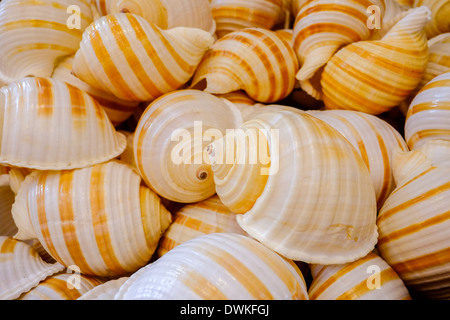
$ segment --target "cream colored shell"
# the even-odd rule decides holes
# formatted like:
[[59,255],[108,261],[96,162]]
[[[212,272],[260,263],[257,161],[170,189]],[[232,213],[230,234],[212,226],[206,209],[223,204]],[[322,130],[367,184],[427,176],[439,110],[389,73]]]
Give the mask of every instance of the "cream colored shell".
[[217,195],[208,199],[194,204],[189,204],[184,206],[173,215],[173,222],[169,227],[161,238],[157,252],[157,257],[160,257],[179,245],[194,238],[207,234],[216,233],[231,233],[247,235],[238,224],[236,220],[236,214],[232,212],[225,206],[222,203]]
[[104,282],[102,279],[84,275],[72,273],[60,273],[47,278],[37,286],[21,296],[17,300],[50,300],[54,301],[61,300],[77,300],[82,295],[88,292]]
[[310,300],[410,300],[412,299],[407,288],[396,272],[381,258],[377,254],[372,252],[365,257],[351,263],[340,265],[311,265],[313,279],[308,291]]
[[446,140],[450,141],[450,71],[436,77],[425,86],[417,95],[412,102],[408,111],[405,127],[405,137],[410,149],[416,149],[428,141],[438,139]]
[[[222,201],[231,211],[244,214],[237,217],[239,225],[250,235],[274,251],[290,259],[312,263],[333,264],[353,261],[368,254],[374,247],[377,241],[376,218],[377,213],[375,191],[368,170],[360,156],[351,144],[336,130],[322,121],[300,110],[295,111],[279,110],[257,115],[242,125],[240,133],[230,134],[212,144],[209,150],[217,193]],[[246,134],[249,138],[244,140]]]
[[250,98],[261,103],[272,103],[286,98],[293,90],[296,82],[295,75],[298,70],[298,61],[290,44],[280,37],[274,31],[258,28],[248,28],[230,33],[214,43],[211,50],[206,53],[202,61],[195,72],[191,87],[202,89],[213,94],[225,94],[240,90],[245,91]]
[[399,275],[410,289],[424,297],[434,299],[448,299],[450,282],[450,254],[449,249],[450,237],[449,233],[450,223],[449,201],[450,197],[450,141],[431,140],[411,152],[398,153],[394,161],[394,173],[398,186],[386,201],[378,216],[377,223],[380,235],[377,247],[381,256]]
[[204,150],[210,142],[218,136],[224,136],[227,130],[236,128],[241,124],[242,120],[239,110],[231,103],[203,91],[186,89],[169,93],[151,103],[142,116],[134,134],[133,148],[137,167],[146,184],[162,197],[172,201],[183,203],[193,203],[207,199],[215,194],[214,180],[207,155]]
[[121,12],[128,13],[132,13],[141,16],[150,22],[155,24],[163,29],[171,29],[177,27],[187,27],[198,28],[214,34],[216,29],[216,25],[209,2],[208,0],[185,0],[181,1],[177,0],[108,0],[109,4],[109,13],[117,13]]
[[283,25],[289,17],[288,13],[290,8],[285,6],[286,1],[280,0],[212,0],[211,3],[212,14],[216,22],[217,26],[216,35],[220,38],[232,32],[241,30],[247,28],[260,28],[269,30],[278,25]]
[[326,122],[337,130],[354,146],[361,156],[369,170],[374,185],[377,198],[377,205],[380,209],[386,199],[395,188],[395,183],[392,172],[392,158],[394,150],[409,151],[408,147],[404,139],[398,131],[385,121],[375,116],[362,112],[346,110],[328,110],[324,111],[309,111],[310,114]]
[[426,34],[423,30],[425,25],[430,20],[431,12],[425,6],[413,9],[390,30],[381,40],[361,41],[353,43],[339,50],[328,62],[321,76],[321,87],[323,91],[323,100],[327,109],[338,109],[355,110],[377,115],[388,111],[401,104],[413,91],[420,83],[428,61],[428,46]]
[[25,243],[6,236],[0,236],[0,300],[8,300],[17,299],[23,293],[27,292],[48,277],[63,270],[64,266],[58,263],[54,264],[49,264],[43,261],[35,250],[29,245]]
[[26,76],[32,76],[49,77],[53,71],[57,59],[75,53],[79,46],[84,29],[92,22],[92,14],[88,0],[44,0],[38,1],[4,0],[0,3],[0,85],[7,85]]
[[0,163],[21,167],[45,170],[60,170],[84,167],[107,161],[121,154],[125,150],[126,141],[125,137],[114,129],[103,108],[88,94],[64,82],[49,78],[27,77],[0,89],[0,119],[2,124],[0,139],[1,143],[0,156]]
[[142,184],[141,178],[133,168],[118,161],[114,160],[106,163],[82,169],[67,171],[35,171],[26,177],[21,186],[12,210],[13,216],[19,231],[15,238],[20,239],[38,239],[49,254],[56,260],[67,267],[76,265],[83,274],[108,277],[122,276],[134,271],[147,264],[156,249],[159,239],[171,222],[171,214],[162,206],[159,197]]
[[84,91],[90,95],[101,104],[114,126],[118,126],[130,117],[136,110],[138,106],[138,102],[133,102],[121,100],[110,94],[94,88],[73,75],[72,70],[74,59],[74,55],[65,58],[58,63],[55,68],[51,77],[58,80],[63,81],[76,87]]
[[76,299],[79,300],[90,300],[88,301],[97,300],[113,300],[120,288],[130,277],[122,277],[114,280],[110,280],[93,288]]
[[163,30],[139,16],[134,14],[117,13],[108,15],[98,19],[85,30],[79,49],[76,54],[73,66],[73,71],[76,76],[93,87],[112,94],[120,99],[140,102],[151,101],[166,93],[180,88],[189,81],[206,51],[212,46],[214,39],[210,33],[197,28],[180,27],[167,30]]
[[225,233],[217,233],[198,237],[182,244],[172,250],[152,264],[141,269],[127,280],[116,295],[114,300],[282,300],[307,300],[306,283],[298,267],[291,261],[284,259],[258,242],[250,238],[240,235]]

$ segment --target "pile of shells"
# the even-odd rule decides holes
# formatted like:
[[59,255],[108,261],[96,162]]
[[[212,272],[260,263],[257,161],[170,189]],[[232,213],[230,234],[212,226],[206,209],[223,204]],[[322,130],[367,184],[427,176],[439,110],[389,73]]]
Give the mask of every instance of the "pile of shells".
[[265,300],[450,299],[450,0],[104,0],[1,0],[0,5],[0,300]]

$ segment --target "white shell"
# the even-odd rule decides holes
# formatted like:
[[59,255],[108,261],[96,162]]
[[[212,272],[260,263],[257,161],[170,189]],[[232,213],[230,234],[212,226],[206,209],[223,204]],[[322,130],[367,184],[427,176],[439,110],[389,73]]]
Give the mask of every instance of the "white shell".
[[380,236],[377,247],[382,258],[398,273],[410,290],[424,297],[434,299],[448,299],[450,284],[450,235],[448,231],[450,227],[450,141],[436,140],[430,140],[413,151],[398,153],[394,159],[394,173],[397,183],[397,187],[386,201],[379,213],[377,221]]
[[28,77],[12,83],[0,89],[0,120],[2,124],[0,163],[16,166],[44,170],[60,170],[84,167],[104,162],[116,157],[124,151],[126,144],[126,140],[124,136],[116,131],[107,116],[103,108],[93,98],[83,91],[64,82],[49,78]]
[[61,274],[54,275],[46,279],[37,286],[21,296],[18,300],[77,300],[82,295],[88,292],[105,281],[103,280],[81,274],[71,273],[59,273]]
[[[44,0],[38,1],[4,0],[0,4],[0,84],[9,84],[26,76],[32,76],[49,77],[53,71],[57,59],[75,53],[79,46],[84,29],[91,23],[93,18],[89,3],[85,0]],[[75,11],[79,11],[79,16]]]
[[306,284],[300,271],[294,263],[281,257],[253,239],[241,235],[221,233],[217,233],[199,237],[184,243],[172,250],[152,264],[143,268],[129,278],[115,296],[115,300],[307,300]]
[[[299,110],[278,107],[277,111],[259,114],[243,124],[240,132],[231,133],[211,145],[209,150],[217,193],[222,201],[231,211],[242,214],[237,217],[239,225],[250,235],[276,252],[292,260],[323,264],[346,263],[367,255],[374,247],[377,241],[376,220],[376,199],[374,187],[367,168],[360,156],[351,144],[336,130],[321,120]],[[239,140],[244,136],[253,138]]]
[[63,270],[65,267],[58,263],[54,264],[49,264],[43,261],[35,250],[29,245],[25,243],[9,237],[0,236],[0,300],[10,300],[18,298],[21,294],[28,291],[50,276]]
[[85,293],[76,300],[114,300],[115,295],[116,295],[120,288],[130,277],[123,277],[115,280],[111,280],[97,286],[89,291]]
[[436,77],[427,84],[422,89],[413,100],[408,111],[405,127],[405,137],[410,149],[415,149],[423,145],[428,141],[433,140],[450,140],[450,71]]
[[402,280],[392,268],[381,258],[376,254],[372,252],[365,257],[351,263],[340,265],[312,265],[311,267],[313,280],[309,288],[308,292],[310,300],[411,300],[408,290]]
[[82,169],[67,171],[35,171],[26,177],[20,188],[12,209],[13,217],[19,230],[15,238],[24,240],[37,238],[46,250],[54,259],[67,267],[77,265],[83,274],[108,277],[122,276],[135,271],[148,263],[157,247],[159,239],[171,221],[170,213],[165,209],[157,195],[148,188],[142,185],[142,179],[132,167],[116,160]]
[[207,199],[215,194],[214,181],[205,149],[208,145],[218,135],[223,137],[228,129],[233,129],[240,125],[242,121],[241,113],[233,104],[205,92],[197,90],[179,90],[167,94],[152,102],[147,108],[140,120],[134,135],[133,149],[135,154],[135,161],[140,173],[147,185],[163,198],[180,203],[193,203]]

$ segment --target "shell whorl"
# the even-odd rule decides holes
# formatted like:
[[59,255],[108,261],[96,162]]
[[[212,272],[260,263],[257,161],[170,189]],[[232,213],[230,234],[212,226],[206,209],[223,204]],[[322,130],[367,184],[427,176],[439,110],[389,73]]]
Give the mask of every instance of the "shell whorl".
[[436,77],[423,87],[421,91],[416,96],[412,102],[408,111],[405,126],[405,138],[411,150],[415,149],[430,140],[450,140],[450,113],[449,109],[450,103],[450,72],[446,72]]
[[321,69],[340,48],[351,43],[367,39],[372,35],[373,31],[367,27],[367,17],[366,12],[368,6],[373,5],[379,7],[383,16],[385,7],[383,0],[366,1],[362,3],[357,1],[347,0],[330,1],[328,0],[314,0],[304,4],[296,17],[293,34],[293,47],[299,60],[300,65],[300,69],[296,76],[305,91],[317,99],[321,99],[320,88],[316,89],[317,85],[313,85],[311,82],[315,75],[320,74]]
[[105,16],[98,19],[85,30],[80,47],[76,54],[73,69],[74,74],[79,78],[93,87],[110,93],[122,100],[142,102],[151,101],[166,93],[177,89],[184,85],[193,75],[204,54],[214,42],[213,36],[209,33],[197,28],[180,27],[167,30],[163,30],[139,16],[133,14],[119,13]]
[[[26,76],[50,77],[55,66],[55,62],[58,58],[75,53],[82,38],[83,30],[91,23],[93,18],[89,3],[83,0],[52,0],[32,1],[10,0],[0,2],[0,84],[7,85]],[[66,11],[73,5],[80,10],[77,16],[79,24],[70,25],[70,14]]]
[[[423,29],[430,17],[430,10],[425,7],[414,8],[388,32],[383,39],[374,41],[362,41],[350,44],[337,52],[327,64],[321,78],[321,84],[323,92],[323,100],[327,109],[340,109],[355,110],[377,115],[390,110],[399,105],[410,95],[420,82],[428,61],[428,45],[426,35]],[[348,91],[352,92],[350,97]]]
[[263,103],[270,103],[284,99],[291,93],[295,85],[295,74],[298,69],[298,62],[291,45],[277,35],[274,31],[256,28],[249,28],[233,32],[216,41],[211,50],[207,53],[195,72],[192,84],[193,89],[202,86],[202,81],[206,81],[205,91],[215,94],[224,94],[240,90],[244,90],[250,98]]
[[[150,104],[142,116],[135,133],[133,145],[136,164],[146,184],[162,197],[179,203],[192,203],[205,200],[215,194],[214,181],[208,158],[205,152],[205,148],[215,137],[225,135],[226,130],[239,126],[242,120],[239,110],[231,103],[203,91],[186,89],[172,92],[161,97]],[[156,154],[153,150],[159,150]]]

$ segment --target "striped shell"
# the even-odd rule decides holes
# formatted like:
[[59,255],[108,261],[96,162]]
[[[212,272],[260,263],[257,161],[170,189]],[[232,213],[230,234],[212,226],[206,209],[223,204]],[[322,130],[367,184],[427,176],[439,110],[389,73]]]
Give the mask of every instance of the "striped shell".
[[79,78],[93,87],[115,95],[118,99],[133,101],[150,101],[168,92],[178,89],[189,81],[204,54],[214,42],[213,36],[209,33],[197,28],[188,28],[181,27],[168,30],[163,30],[139,16],[132,14],[119,13],[105,16],[98,19],[85,30],[80,47],[76,54],[73,69],[74,74]]
[[133,102],[121,100],[112,95],[92,87],[72,74],[72,68],[74,60],[74,55],[67,57],[59,62],[56,66],[54,71],[51,77],[60,81],[63,81],[76,87],[92,96],[95,100],[101,104],[114,126],[117,126],[126,120],[134,113],[138,106],[138,102]]
[[450,71],[435,78],[426,85],[418,94],[412,102],[408,111],[405,127],[405,137],[410,149],[415,149],[430,140],[438,139],[450,140]]
[[240,31],[236,31],[225,36],[217,41],[203,59],[195,73],[192,83],[193,87],[201,86],[203,81],[206,81],[206,91],[215,94],[224,94],[240,90],[244,90],[250,98],[258,102],[269,103],[281,100],[288,96],[295,87],[295,75],[298,69],[298,61],[291,46],[273,31],[256,28],[248,28]]
[[411,300],[408,290],[401,279],[391,267],[381,258],[376,254],[372,252],[365,257],[351,263],[340,265],[315,265],[311,266],[313,276],[313,280],[308,291],[310,300]]
[[239,131],[231,132],[224,138],[213,143],[208,149],[210,155],[217,193],[223,203],[233,212],[244,214],[237,217],[238,223],[248,234],[279,254],[296,261],[325,264],[346,263],[367,255],[374,247],[377,241],[376,220],[377,213],[375,191],[368,170],[360,156],[351,144],[336,130],[322,121],[302,111],[279,110],[274,112],[261,113],[242,125]]
[[159,258],[177,246],[187,241],[200,236],[213,233],[225,233],[246,234],[238,224],[236,220],[236,214],[232,213],[227,207],[223,205],[217,195],[206,200],[184,206],[173,215],[173,222],[169,227],[161,239],[157,254]]
[[375,187],[378,207],[379,209],[395,187],[395,183],[392,172],[392,152],[398,148],[403,151],[409,151],[408,147],[401,134],[385,121],[375,116],[357,111],[343,110],[329,110],[325,111],[311,111],[310,114],[326,122],[337,130],[354,146],[361,156],[368,168]]
[[227,34],[247,28],[254,28],[271,29],[278,25],[283,24],[288,17],[286,11],[290,8],[285,8],[284,1],[282,0],[212,0],[211,2],[212,14],[216,22],[217,27],[216,33],[219,39]]
[[429,20],[430,12],[425,6],[414,9],[395,25],[383,39],[374,41],[361,41],[348,45],[336,53],[328,62],[321,77],[321,84],[323,91],[323,100],[327,109],[340,109],[355,110],[377,115],[388,111],[401,104],[413,91],[420,83],[428,61],[428,48],[427,39],[423,29],[425,25]]
[[8,300],[17,299],[23,293],[27,292],[51,275],[56,274],[65,268],[60,264],[49,264],[43,261],[35,250],[29,245],[25,243],[6,236],[0,236],[0,300]]
[[240,112],[234,105],[203,91],[195,90],[179,90],[167,94],[151,103],[143,114],[135,131],[133,146],[136,164],[145,183],[162,197],[172,201],[183,203],[192,203],[208,199],[215,194],[214,181],[207,155],[204,150],[214,137],[225,135],[226,130],[236,128],[242,122]]
[[212,34],[215,34],[216,25],[211,10],[210,5],[208,0],[123,0],[109,0],[109,13],[132,13],[141,16],[152,23],[163,29],[171,29],[177,27],[186,27],[199,28]]
[[146,187],[142,185],[140,176],[127,165],[114,160],[103,164],[71,171],[36,171],[28,175],[21,186],[12,210],[19,231],[15,238],[24,240],[36,238],[55,260],[68,267],[74,265],[78,266],[83,274],[108,277],[118,276],[133,272],[148,263],[157,246],[159,239],[172,220],[170,214],[162,205],[159,198]]
[[410,7],[415,7],[423,5],[427,6],[431,10],[432,14],[432,19],[427,25],[425,29],[428,37],[431,38],[443,33],[450,31],[450,22],[448,17],[450,16],[450,2],[447,0],[396,0],[401,4],[406,5]]
[[199,237],[186,242],[172,250],[152,264],[143,268],[129,278],[121,288],[114,300],[283,300],[307,300],[306,283],[298,267],[291,261],[286,260],[253,239],[241,235],[220,233],[216,233]]
[[45,170],[59,170],[83,167],[107,161],[119,155],[124,151],[126,142],[123,135],[116,132],[102,107],[91,96],[75,87],[60,81],[51,78],[27,77],[0,89],[0,118],[2,125],[0,160],[2,164]]
[[394,174],[396,178],[398,187],[389,197],[380,211],[377,222],[380,235],[378,245],[378,250],[385,261],[398,273],[410,290],[425,297],[435,299],[450,299],[450,235],[448,231],[450,227],[450,177],[450,141],[433,140],[410,152],[398,154],[394,161]]
[[79,274],[65,273],[61,273],[50,277],[49,277],[33,289],[19,297],[18,300],[77,300],[79,297],[93,289],[105,281],[93,277]]
[[[9,84],[26,76],[31,76],[49,77],[53,71],[56,59],[76,52],[82,37],[83,30],[92,22],[92,15],[88,0],[46,0],[34,1],[12,0],[3,0],[0,4],[0,84]],[[70,11],[71,8],[77,8],[79,15]],[[79,19],[79,27],[77,25]]]
[[385,7],[383,0],[354,1],[352,0],[315,0],[304,3],[297,15],[294,23],[293,38],[293,47],[299,60],[301,67],[296,77],[300,82],[302,89],[312,96],[317,99],[321,99],[320,91],[314,81],[315,74],[320,75],[320,70],[340,48],[351,43],[367,39],[372,35],[372,30],[367,27],[368,16],[366,14],[368,6],[377,5],[383,15]]
[[399,107],[403,114],[406,116],[412,101],[421,89],[432,80],[439,75],[450,71],[450,32],[441,34],[433,38],[428,41],[429,51],[429,57],[426,69],[420,83],[413,92],[408,99],[403,102]]
[[113,300],[120,288],[130,277],[123,277],[115,280],[110,280],[104,283],[97,286],[80,296],[77,300]]

